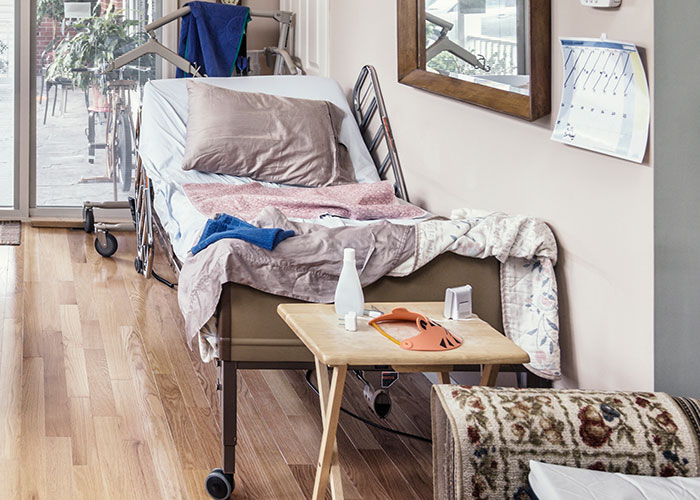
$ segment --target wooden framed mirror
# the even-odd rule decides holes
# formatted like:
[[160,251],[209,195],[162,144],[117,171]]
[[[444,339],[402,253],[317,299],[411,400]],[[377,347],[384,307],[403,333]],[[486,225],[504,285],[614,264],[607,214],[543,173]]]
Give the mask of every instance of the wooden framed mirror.
[[431,92],[532,121],[550,113],[551,49],[551,11],[550,0],[397,0],[398,36],[398,78],[401,83]]

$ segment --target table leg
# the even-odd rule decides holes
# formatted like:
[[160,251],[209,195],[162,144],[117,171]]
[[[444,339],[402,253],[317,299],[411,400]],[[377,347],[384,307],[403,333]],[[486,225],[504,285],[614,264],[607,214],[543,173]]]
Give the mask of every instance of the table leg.
[[329,398],[324,417],[324,426],[312,498],[314,500],[322,500],[325,496],[325,492],[329,477],[331,468],[331,463],[336,441],[336,434],[346,374],[347,370],[347,365],[333,367],[333,373],[329,393]]
[[494,386],[500,369],[500,364],[488,364],[484,365],[480,383],[481,386]]
[[[318,386],[322,420],[325,427],[326,417],[326,410],[328,406],[329,394],[330,389],[329,386],[328,367],[317,358],[315,359],[316,377]],[[330,479],[332,498],[337,499],[342,499],[343,497],[341,476],[337,448],[337,442],[334,442],[333,451],[331,460]]]
[[451,384],[450,372],[438,372],[439,383],[442,384]]

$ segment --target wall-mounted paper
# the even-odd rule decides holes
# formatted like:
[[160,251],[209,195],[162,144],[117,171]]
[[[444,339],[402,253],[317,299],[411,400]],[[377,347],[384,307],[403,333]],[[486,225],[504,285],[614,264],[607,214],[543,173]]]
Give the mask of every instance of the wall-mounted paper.
[[635,45],[629,43],[587,38],[561,38],[564,66],[562,100],[552,137],[556,141],[641,163],[646,150],[649,132],[650,108],[649,90],[642,62]]

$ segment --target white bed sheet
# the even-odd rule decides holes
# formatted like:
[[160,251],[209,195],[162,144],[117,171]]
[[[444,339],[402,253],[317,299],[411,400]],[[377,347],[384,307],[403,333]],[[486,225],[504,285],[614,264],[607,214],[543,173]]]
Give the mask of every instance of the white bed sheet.
[[[187,183],[207,183],[218,182],[236,185],[254,182],[249,178],[182,170],[186,139],[187,103],[186,80],[181,79],[151,81],[145,86],[139,148],[140,157],[154,188],[154,207],[169,238],[176,256],[184,263],[188,251],[196,244],[207,219],[190,203],[181,186]],[[261,76],[238,78],[207,78],[200,81],[218,86],[243,91],[253,91],[289,97],[324,100],[333,102],[346,113],[340,136],[341,141],[348,147],[358,182],[375,182],[379,180],[375,167],[368,152],[341,88],[335,81],[326,78],[309,76]],[[354,221],[329,217],[310,221],[328,226],[371,223],[372,221]],[[422,219],[398,219],[392,222],[410,224]],[[261,183],[267,186],[282,187],[276,184]]]

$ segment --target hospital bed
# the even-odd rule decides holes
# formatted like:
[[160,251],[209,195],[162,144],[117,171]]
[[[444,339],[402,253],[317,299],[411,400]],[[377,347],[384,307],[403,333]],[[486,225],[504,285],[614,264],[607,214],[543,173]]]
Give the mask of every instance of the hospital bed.
[[[208,182],[245,183],[248,179],[182,170],[187,110],[186,89],[182,80],[163,80],[149,83],[145,91],[138,145],[138,167],[136,181],[136,198],[132,206],[138,241],[138,254],[135,261],[136,270],[147,278],[153,275],[153,256],[157,239],[177,276],[188,251],[196,242],[206,220],[189,202],[182,189],[184,183]],[[229,283],[224,286],[215,318],[216,352],[215,359],[219,375],[218,384],[221,414],[221,466],[207,477],[207,489],[214,498],[227,498],[234,486],[236,433],[237,369],[313,369],[313,357],[276,314],[277,304],[296,300],[269,294],[237,283]],[[208,79],[206,83],[242,91],[252,91],[301,98],[324,99],[332,102],[347,113],[342,127],[354,127],[360,131],[358,144],[347,144],[359,182],[390,178],[393,182],[397,196],[408,201],[408,194],[376,72],[372,66],[364,66],[354,87],[351,108],[338,84],[330,79],[305,76],[273,76],[230,79]],[[366,301],[412,301],[443,300],[446,287],[470,283],[475,291],[474,312],[497,328],[502,328],[499,283],[499,263],[494,259],[473,259],[446,253],[405,278],[385,277],[365,288]],[[388,367],[359,367],[365,369],[392,369]],[[458,370],[475,367],[454,367]]]

